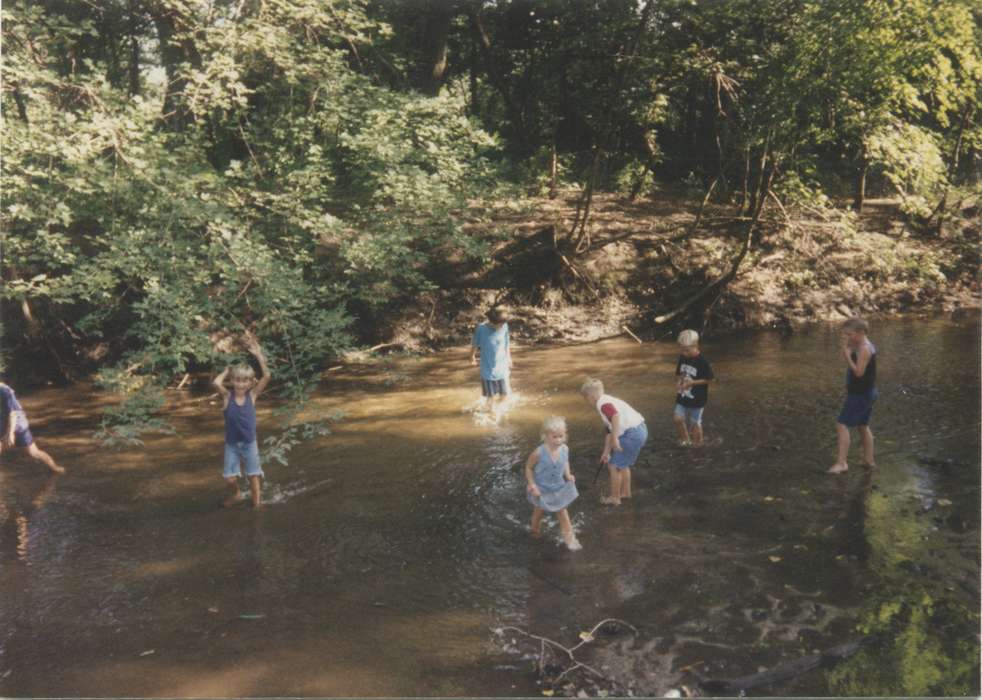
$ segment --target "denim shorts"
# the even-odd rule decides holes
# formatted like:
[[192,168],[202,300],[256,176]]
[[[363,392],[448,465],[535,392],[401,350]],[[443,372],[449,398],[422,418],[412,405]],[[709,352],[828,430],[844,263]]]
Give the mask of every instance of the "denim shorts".
[[505,396],[510,393],[509,379],[505,378],[506,379],[492,380],[482,379],[482,395],[485,397],[491,397],[497,394]]
[[31,445],[34,441],[31,431],[27,428],[22,429],[15,429],[15,433],[14,446],[23,448]]
[[226,443],[224,453],[224,466],[223,477],[227,479],[235,478],[242,475],[240,461],[245,467],[245,473],[247,477],[263,475],[260,465],[257,441],[248,443],[240,442],[232,444]]
[[837,422],[849,427],[868,426],[870,421],[873,405],[880,394],[875,387],[865,394],[847,394],[846,398],[839,416]]
[[620,436],[619,441],[622,449],[618,452],[612,450],[609,460],[609,464],[619,469],[628,469],[634,464],[638,457],[641,449],[647,440],[648,434],[645,422],[639,425],[631,428],[626,431]]
[[698,407],[686,406],[676,403],[674,410],[674,415],[685,420],[689,425],[701,425],[703,411],[705,407]]

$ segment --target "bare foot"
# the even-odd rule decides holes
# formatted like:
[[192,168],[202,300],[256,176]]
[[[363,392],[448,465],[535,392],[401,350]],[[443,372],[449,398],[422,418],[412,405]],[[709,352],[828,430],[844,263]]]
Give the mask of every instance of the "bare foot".
[[600,500],[601,503],[607,505],[613,505],[617,506],[621,505],[620,499],[615,499],[611,497],[607,496],[608,497],[602,497]]
[[691,441],[685,440],[679,440],[677,444],[681,447],[688,447],[692,445]]
[[532,538],[537,540],[542,538],[541,537],[541,532],[532,530],[530,534]]
[[577,551],[582,550],[582,546],[575,537],[566,543],[567,548],[571,551]]
[[65,474],[67,470],[59,465],[55,464],[55,465],[49,467],[49,469],[52,473],[62,475],[60,474]]
[[236,495],[227,497],[223,501],[223,507],[227,507],[226,508],[241,504],[245,501],[241,494],[236,494]]
[[877,464],[875,462],[871,462],[863,461],[862,466],[870,468],[874,468]]
[[848,465],[844,463],[834,463],[827,471],[827,473],[834,474],[845,473],[848,469]]

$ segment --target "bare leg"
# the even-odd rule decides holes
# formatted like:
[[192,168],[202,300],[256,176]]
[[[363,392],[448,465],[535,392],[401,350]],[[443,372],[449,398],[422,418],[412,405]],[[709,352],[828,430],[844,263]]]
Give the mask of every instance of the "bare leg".
[[237,478],[233,477],[233,478],[226,479],[226,496],[223,502],[224,507],[228,507],[240,503],[243,499],[240,493]]
[[857,426],[861,437],[864,459],[864,463],[868,466],[875,466],[874,441],[874,436],[868,425]]
[[847,458],[850,445],[850,441],[849,428],[841,423],[836,423],[837,437],[837,461],[829,468],[828,473],[841,473],[848,470]]
[[248,478],[250,489],[252,505],[256,508],[260,508],[262,504],[261,501],[261,477],[257,475],[253,476],[249,476]]
[[629,468],[621,470],[621,486],[620,495],[622,499],[631,498],[631,469]]
[[29,456],[36,461],[40,461],[46,465],[51,472],[58,474],[63,474],[66,472],[65,468],[59,466],[49,454],[39,448],[36,443],[32,442],[26,449]]
[[563,537],[568,549],[575,551],[576,550],[583,549],[574,534],[570,518],[566,509],[562,509],[557,514]]
[[692,444],[695,446],[701,446],[703,442],[703,430],[701,424],[693,424],[691,428]]
[[495,394],[492,399],[492,413],[497,420],[500,417],[501,407],[504,401],[505,396],[502,394]]
[[533,537],[538,538],[541,534],[541,523],[544,513],[543,509],[535,507],[533,511],[531,523],[531,532]]
[[684,445],[690,444],[690,437],[685,423],[685,419],[677,415],[673,415],[673,420],[677,430],[679,442]]
[[621,483],[621,472],[613,465],[608,463],[609,479],[609,496],[601,501],[606,504],[620,505]]

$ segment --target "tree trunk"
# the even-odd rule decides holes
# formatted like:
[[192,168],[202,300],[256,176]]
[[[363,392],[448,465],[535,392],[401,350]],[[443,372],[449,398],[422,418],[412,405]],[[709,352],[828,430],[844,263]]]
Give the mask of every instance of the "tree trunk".
[[502,75],[492,54],[492,44],[483,24],[480,12],[480,7],[471,5],[469,9],[469,14],[474,31],[477,38],[481,56],[490,81],[501,96],[505,104],[510,119],[523,148],[529,149],[528,136],[523,111],[517,103]]
[[182,131],[193,118],[185,103],[184,93],[188,81],[183,75],[183,64],[188,63],[195,67],[200,67],[200,57],[191,39],[180,37],[178,29],[178,11],[161,2],[148,3],[148,8],[157,31],[160,55],[167,79],[162,113],[165,124],[173,131]]
[[424,33],[420,61],[418,86],[421,91],[430,96],[437,96],[444,83],[447,67],[447,59],[448,39],[453,11],[451,4],[445,0],[427,0],[424,10]]
[[860,147],[854,192],[853,209],[857,212],[862,212],[865,200],[866,180],[869,167],[869,163],[866,152],[865,146]]
[[962,147],[964,130],[973,110],[970,106],[965,106],[959,126],[959,129],[942,196],[938,204],[932,213],[931,218],[936,214],[938,218],[934,228],[935,235],[940,236],[945,218],[945,210],[951,185],[958,168],[960,153]]
[[130,37],[130,56],[128,68],[129,86],[129,94],[132,96],[141,95],[140,65],[140,49],[138,39],[134,33]]
[[549,199],[556,199],[558,192],[558,185],[557,181],[558,173],[558,157],[555,136],[554,134],[551,145],[550,176]]

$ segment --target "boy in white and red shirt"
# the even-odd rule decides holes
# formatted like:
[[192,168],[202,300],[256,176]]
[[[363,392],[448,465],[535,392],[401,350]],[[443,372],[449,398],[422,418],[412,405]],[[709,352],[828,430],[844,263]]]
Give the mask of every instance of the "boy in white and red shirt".
[[610,478],[610,488],[609,495],[601,500],[604,504],[620,505],[622,499],[631,497],[631,467],[635,462],[648,436],[647,430],[643,416],[622,400],[604,393],[603,383],[598,379],[588,379],[581,388],[581,393],[586,401],[595,407],[607,428],[601,462],[607,464]]

